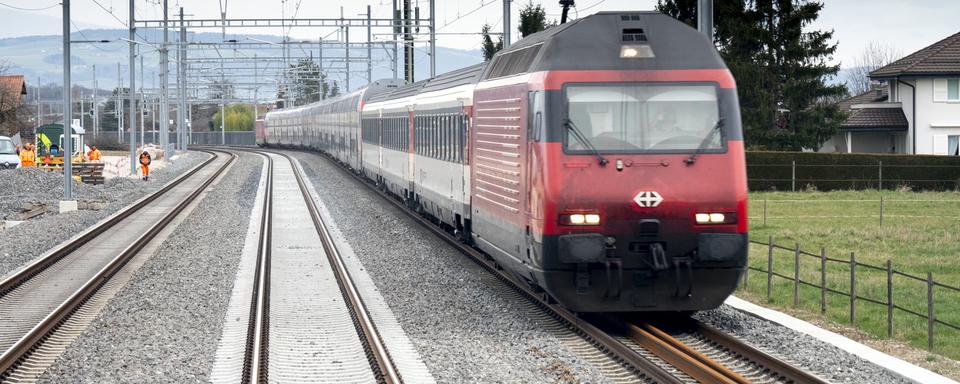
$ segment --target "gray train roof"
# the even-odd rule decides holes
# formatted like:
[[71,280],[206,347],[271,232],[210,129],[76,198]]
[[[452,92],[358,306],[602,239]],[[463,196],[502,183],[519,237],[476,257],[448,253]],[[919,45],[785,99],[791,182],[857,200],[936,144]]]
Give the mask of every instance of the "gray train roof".
[[[496,55],[484,71],[483,79],[491,79],[520,73],[553,70],[612,70],[661,69],[720,69],[726,67],[711,41],[702,34],[687,25],[659,12],[602,12],[539,32],[522,39]],[[620,50],[622,45],[647,45],[655,56],[651,58],[620,58]]]
[[445,73],[431,79],[423,80],[400,88],[392,92],[380,94],[375,97],[370,98],[368,102],[375,102],[406,97],[416,94],[446,89],[468,84],[473,84],[477,83],[486,63],[482,63]]

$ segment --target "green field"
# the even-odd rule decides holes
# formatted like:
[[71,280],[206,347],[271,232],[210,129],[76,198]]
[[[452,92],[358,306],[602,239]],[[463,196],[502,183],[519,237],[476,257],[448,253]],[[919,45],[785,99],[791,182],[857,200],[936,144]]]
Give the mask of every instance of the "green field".
[[[936,282],[960,288],[960,192],[868,191],[837,191],[833,192],[751,192],[749,210],[751,239],[764,242],[772,236],[773,242],[791,250],[775,249],[773,271],[793,278],[795,267],[794,247],[798,244],[803,251],[819,255],[822,248],[830,258],[849,260],[852,251],[858,262],[883,268],[889,259],[894,270],[924,278],[931,271]],[[927,284],[896,274],[893,279],[893,302],[920,314],[927,314]],[[927,348],[927,320],[897,309],[894,313],[893,336],[919,348]],[[879,338],[887,338],[887,307],[860,300],[856,306],[856,326]],[[857,296],[887,302],[887,271],[860,267],[855,271]],[[936,319],[960,326],[960,294],[938,286],[934,291],[934,314]],[[956,342],[960,332],[939,324],[935,326],[934,352],[960,360],[960,343]],[[848,264],[829,262],[826,269],[828,288],[843,292],[850,292],[850,269]],[[850,298],[828,292],[826,318],[841,323],[850,323]],[[771,305],[782,307],[794,307],[794,281],[773,277]],[[740,295],[756,300],[767,300],[767,274],[751,270]],[[800,309],[816,314],[821,312],[820,289],[800,284],[798,295]],[[819,284],[821,279],[821,260],[817,257],[801,256],[799,274],[801,281]],[[769,248],[753,243],[750,250],[750,266],[766,270]],[[881,197],[883,201],[883,221],[881,226]]]

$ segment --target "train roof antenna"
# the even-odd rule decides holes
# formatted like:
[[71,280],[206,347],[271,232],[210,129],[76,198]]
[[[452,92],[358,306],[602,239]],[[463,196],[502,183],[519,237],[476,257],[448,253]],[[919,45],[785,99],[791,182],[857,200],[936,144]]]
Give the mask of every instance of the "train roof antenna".
[[570,7],[575,6],[575,0],[560,0],[559,3],[562,7],[561,24],[563,24],[567,22],[568,18],[568,12]]

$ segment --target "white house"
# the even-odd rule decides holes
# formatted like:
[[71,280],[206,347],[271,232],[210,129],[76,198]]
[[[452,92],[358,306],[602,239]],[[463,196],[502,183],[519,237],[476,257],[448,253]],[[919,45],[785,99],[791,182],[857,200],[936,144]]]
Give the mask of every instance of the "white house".
[[960,33],[957,33],[891,64],[870,73],[871,79],[883,81],[890,85],[890,97],[888,103],[899,103],[908,122],[907,141],[907,153],[921,154],[960,155],[960,93]]
[[841,126],[840,133],[823,146],[825,151],[903,153],[960,156],[960,32],[870,73],[871,80],[882,82],[883,86],[845,100],[840,106],[850,111],[850,118]]

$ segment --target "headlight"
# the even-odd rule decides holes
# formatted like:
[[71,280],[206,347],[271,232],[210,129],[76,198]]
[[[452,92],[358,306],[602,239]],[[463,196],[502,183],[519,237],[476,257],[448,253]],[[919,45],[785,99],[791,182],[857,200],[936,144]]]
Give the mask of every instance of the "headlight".
[[571,214],[560,214],[560,224],[563,225],[586,226],[599,225],[601,221],[600,215],[596,213],[575,213]]
[[639,58],[654,58],[655,54],[650,46],[645,44],[632,44],[628,45],[622,45],[620,52],[620,58],[628,59]]
[[695,213],[695,219],[696,223],[701,225],[714,224],[733,224],[737,222],[736,214],[731,212],[724,213],[712,212],[707,213]]

